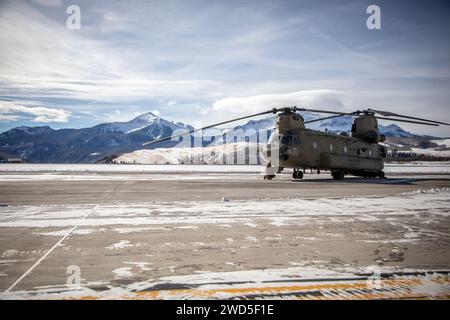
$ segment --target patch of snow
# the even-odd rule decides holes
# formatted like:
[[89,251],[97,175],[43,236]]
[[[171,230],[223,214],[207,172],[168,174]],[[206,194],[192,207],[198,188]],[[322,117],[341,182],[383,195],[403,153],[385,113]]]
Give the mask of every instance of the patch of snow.
[[130,241],[126,240],[122,240],[117,243],[115,243],[109,246],[105,247],[105,249],[112,250],[122,249],[128,247],[132,247],[134,246],[130,244]]
[[114,231],[121,234],[126,234],[133,233],[150,231],[159,230],[167,230],[167,228],[161,227],[124,227],[122,228],[113,228]]
[[247,223],[243,224],[252,228],[258,228],[258,225],[254,223],[248,222]]
[[146,262],[124,262],[124,264],[128,264],[133,265],[137,267],[142,271],[151,271],[152,269],[152,268],[148,266],[152,265],[152,263]]
[[131,272],[132,268],[130,267],[122,267],[120,268],[114,269],[112,272],[114,273],[116,278],[128,278],[133,276],[133,273]]
[[5,251],[4,251],[1,256],[3,258],[8,258],[16,255],[20,252],[19,251],[14,249],[10,249]]
[[[34,234],[38,234],[46,236],[63,236],[67,234],[71,229],[72,228],[67,228],[69,229],[64,229],[48,232],[40,232],[42,233],[37,232]],[[104,229],[97,229],[87,228],[85,229],[76,229],[71,232],[71,234],[76,235],[85,235],[90,234],[97,231],[104,231]]]
[[256,238],[252,236],[248,235],[245,236],[246,240],[253,242],[258,242],[260,241]]

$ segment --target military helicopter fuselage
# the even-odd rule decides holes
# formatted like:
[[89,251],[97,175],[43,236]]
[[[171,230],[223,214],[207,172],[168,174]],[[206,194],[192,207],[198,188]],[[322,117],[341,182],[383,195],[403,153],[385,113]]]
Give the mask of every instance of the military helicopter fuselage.
[[[386,148],[378,143],[384,141],[385,137],[379,134],[377,119],[371,114],[364,114],[355,119],[350,137],[346,132],[336,134],[309,129],[305,128],[304,120],[302,116],[294,112],[288,111],[277,115],[276,130],[270,138],[266,148],[268,158],[275,156],[279,157],[278,168],[294,168],[294,178],[300,178],[304,175],[298,170],[304,170],[308,168],[318,170],[330,170],[334,179],[341,179],[347,174],[369,177],[384,177],[384,159],[386,155]],[[273,144],[277,144],[277,155],[273,155]],[[265,178],[273,178],[270,172]]]

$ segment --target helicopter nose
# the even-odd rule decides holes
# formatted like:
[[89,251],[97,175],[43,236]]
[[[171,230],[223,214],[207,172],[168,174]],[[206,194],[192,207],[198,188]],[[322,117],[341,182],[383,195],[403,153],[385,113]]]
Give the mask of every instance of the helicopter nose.
[[287,161],[289,158],[289,147],[285,145],[281,145],[283,146],[280,146],[279,151],[280,159],[284,161]]
[[289,149],[290,148],[286,145],[281,145],[279,149],[280,154],[283,154],[288,153]]

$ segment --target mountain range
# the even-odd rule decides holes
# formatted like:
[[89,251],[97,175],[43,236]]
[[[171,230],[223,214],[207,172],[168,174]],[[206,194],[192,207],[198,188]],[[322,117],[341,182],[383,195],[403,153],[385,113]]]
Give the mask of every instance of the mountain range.
[[[152,113],[148,112],[126,122],[103,123],[89,128],[73,129],[61,129],[55,130],[48,126],[30,127],[22,126],[11,129],[0,134],[0,151],[15,155],[29,162],[36,163],[94,163],[106,157],[143,149],[142,143],[171,135],[173,131],[179,129],[192,131],[193,127],[187,124],[165,120]],[[312,129],[333,132],[350,131],[353,119],[349,115],[317,122],[306,126]],[[385,126],[379,125],[380,132],[390,138],[395,138],[397,142],[404,138],[414,144],[417,139],[421,141],[425,140],[438,139],[434,137],[421,136],[407,131],[395,124]],[[256,130],[273,128],[275,124],[275,116],[257,120],[251,120],[242,125],[227,129],[221,129],[224,133],[231,129]],[[157,148],[167,148],[175,146],[176,142],[168,140],[157,144]],[[302,116],[307,120],[318,118],[319,114],[303,112]],[[223,142],[215,140],[209,144],[215,144]],[[209,145],[206,141],[203,146]]]

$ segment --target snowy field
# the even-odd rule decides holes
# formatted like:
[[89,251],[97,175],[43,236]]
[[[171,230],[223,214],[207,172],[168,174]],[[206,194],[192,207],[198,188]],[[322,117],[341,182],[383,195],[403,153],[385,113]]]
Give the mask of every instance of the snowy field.
[[[177,173],[215,173],[236,174],[251,173],[264,174],[264,166],[258,165],[144,165],[92,164],[0,164],[0,179],[2,179],[1,175],[6,175],[9,173],[68,173],[87,174],[91,173],[95,174],[112,173],[132,173],[164,174]],[[385,163],[385,171],[387,175],[391,174],[450,174],[450,162],[413,162],[409,163]]]

